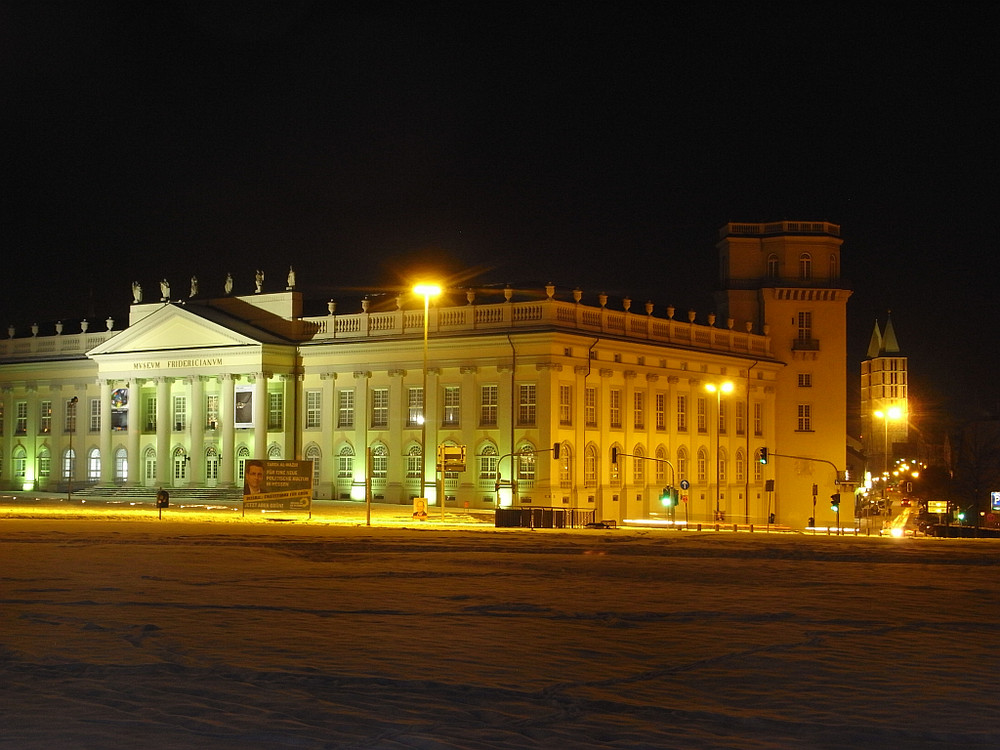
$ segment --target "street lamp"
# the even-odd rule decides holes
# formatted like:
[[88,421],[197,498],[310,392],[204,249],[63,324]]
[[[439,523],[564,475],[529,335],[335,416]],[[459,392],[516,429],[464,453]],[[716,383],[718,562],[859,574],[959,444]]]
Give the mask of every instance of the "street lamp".
[[[889,471],[888,472],[889,458],[888,424],[890,420],[899,420],[902,416],[902,410],[897,406],[893,406],[885,410],[877,410],[873,413],[875,417],[883,421],[884,429],[884,444],[882,482],[882,493],[883,503],[885,506],[886,494],[886,485],[888,481]],[[886,514],[889,508],[884,508]]]
[[706,384],[705,390],[711,393],[715,393],[717,398],[716,425],[716,498],[715,521],[720,520],[721,488],[721,399],[723,393],[731,393],[734,388],[734,384],[730,381],[725,381],[719,384],[711,383]]
[[[429,306],[430,297],[437,297],[441,292],[440,286],[431,284],[422,283],[414,286],[413,292],[424,297],[423,334],[422,401],[421,418],[421,479],[420,483],[421,497],[426,498],[426,473],[427,461],[426,440],[427,406],[428,402],[427,391],[428,356]],[[442,514],[444,506],[443,498],[439,498],[442,504]]]
[[67,470],[67,501],[71,500],[73,477],[75,462],[75,456],[73,452],[73,434],[76,428],[76,406],[78,402],[78,397],[74,396],[69,400],[68,404],[72,406],[72,428],[69,432],[69,458]]

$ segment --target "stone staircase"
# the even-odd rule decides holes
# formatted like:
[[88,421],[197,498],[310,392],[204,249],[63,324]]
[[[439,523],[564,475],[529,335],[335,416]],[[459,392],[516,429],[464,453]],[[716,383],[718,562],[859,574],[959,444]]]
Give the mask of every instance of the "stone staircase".
[[[139,502],[155,504],[159,488],[131,486],[94,484],[72,491],[73,498],[85,498],[89,497],[105,499]],[[198,503],[209,504],[238,502],[242,500],[242,489],[234,487],[223,488],[217,487],[194,487],[190,488],[166,488],[171,503],[197,504]]]

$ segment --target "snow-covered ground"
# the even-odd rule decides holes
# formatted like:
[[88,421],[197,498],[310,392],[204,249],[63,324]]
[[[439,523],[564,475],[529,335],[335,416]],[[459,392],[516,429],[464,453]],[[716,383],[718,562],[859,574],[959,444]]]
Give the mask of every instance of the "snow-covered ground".
[[626,529],[545,531],[499,530],[464,516],[414,523],[397,507],[378,506],[368,527],[363,505],[332,507],[308,521],[271,522],[230,512],[203,512],[103,509],[91,516],[71,507],[42,512],[6,499],[0,509],[0,748],[767,748],[959,748],[1000,746],[1000,541],[817,536]]

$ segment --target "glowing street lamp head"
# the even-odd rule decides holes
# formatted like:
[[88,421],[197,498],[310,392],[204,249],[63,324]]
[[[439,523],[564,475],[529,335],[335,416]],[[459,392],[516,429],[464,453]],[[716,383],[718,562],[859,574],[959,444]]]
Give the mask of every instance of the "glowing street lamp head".
[[414,293],[429,299],[429,298],[438,296],[441,292],[440,286],[432,284],[421,283],[414,286],[413,291]]
[[705,387],[706,391],[713,393],[719,392],[720,393],[729,393],[733,391],[734,387],[733,383],[730,381],[726,381],[720,384],[708,383]]

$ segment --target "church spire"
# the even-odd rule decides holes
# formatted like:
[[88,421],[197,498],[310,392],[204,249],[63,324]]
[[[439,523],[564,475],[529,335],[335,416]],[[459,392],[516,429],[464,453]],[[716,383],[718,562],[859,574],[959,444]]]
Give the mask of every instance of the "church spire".
[[887,321],[883,335],[882,352],[888,354],[898,354],[900,350],[894,331],[891,319],[891,309],[887,317]]
[[874,327],[867,352],[867,359],[873,359],[879,356],[882,349],[882,338],[877,319],[876,319]]

